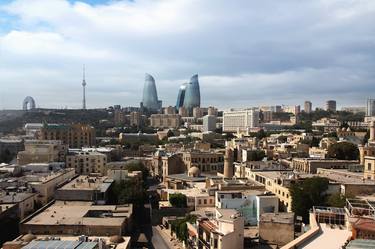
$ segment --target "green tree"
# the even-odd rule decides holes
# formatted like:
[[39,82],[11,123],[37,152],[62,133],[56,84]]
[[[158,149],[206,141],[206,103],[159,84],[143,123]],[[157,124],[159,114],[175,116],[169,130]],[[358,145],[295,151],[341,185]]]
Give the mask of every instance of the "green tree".
[[267,133],[262,129],[258,131],[255,136],[256,136],[256,138],[260,140],[266,137],[267,137]]
[[110,202],[114,204],[120,204],[133,203],[135,206],[140,207],[147,201],[147,196],[145,187],[134,179],[130,179],[114,183],[113,189],[109,199],[111,200]]
[[332,207],[336,207],[341,208],[345,207],[346,203],[346,196],[345,196],[340,193],[335,193],[328,196],[326,205]]
[[343,160],[358,160],[359,155],[359,151],[357,146],[355,144],[348,142],[340,142],[330,146],[328,149],[328,154],[327,154],[329,158],[333,158]]
[[186,195],[185,195],[181,193],[177,193],[175,194],[170,194],[169,196],[169,200],[170,204],[174,207],[181,208],[186,208],[187,206],[187,199]]
[[277,139],[279,143],[286,143],[287,141],[287,137],[282,135],[283,136],[279,136]]
[[10,149],[7,149],[3,150],[0,154],[0,163],[9,163],[13,160],[14,156],[9,150]]
[[289,188],[292,200],[292,210],[297,216],[302,216],[305,223],[309,223],[309,210],[314,206],[320,206],[326,204],[326,191],[328,187],[329,182],[327,178],[317,177],[309,178],[302,181],[298,181],[293,184]]
[[171,223],[171,231],[175,233],[177,238],[181,241],[186,241],[188,237],[187,222],[191,223],[195,223],[197,217],[193,215],[187,215],[187,216],[181,219],[181,218],[176,220]]
[[251,161],[259,161],[263,160],[265,156],[266,156],[264,151],[262,150],[252,150],[254,151],[249,151],[248,154],[248,160]]

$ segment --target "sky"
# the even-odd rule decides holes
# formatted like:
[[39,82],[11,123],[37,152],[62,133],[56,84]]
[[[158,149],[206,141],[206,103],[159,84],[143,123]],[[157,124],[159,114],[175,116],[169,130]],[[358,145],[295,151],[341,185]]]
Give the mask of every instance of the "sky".
[[153,75],[156,81],[158,95],[164,106],[175,105],[179,86],[195,74],[199,75],[202,106],[216,106],[220,109],[281,104],[302,106],[305,100],[312,101],[313,107],[322,106],[327,99],[336,99],[338,106],[365,106],[367,97],[375,97],[375,0],[316,0],[312,1],[290,0],[239,0],[235,1],[221,0],[140,0],[126,1],[80,0],[0,0],[0,109],[20,109],[24,98],[29,95],[34,97],[38,108],[80,108],[82,104],[82,66],[86,65],[87,99],[88,108],[106,107],[117,104],[124,106],[140,106],[145,73]]

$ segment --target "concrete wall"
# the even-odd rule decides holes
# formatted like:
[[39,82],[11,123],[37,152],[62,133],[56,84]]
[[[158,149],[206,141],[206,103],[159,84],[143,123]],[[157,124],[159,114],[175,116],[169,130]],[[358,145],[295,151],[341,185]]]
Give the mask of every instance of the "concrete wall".
[[259,235],[261,240],[268,241],[269,243],[273,243],[279,245],[279,246],[283,246],[294,240],[294,223],[290,224],[286,224],[273,222],[260,222],[259,225]]

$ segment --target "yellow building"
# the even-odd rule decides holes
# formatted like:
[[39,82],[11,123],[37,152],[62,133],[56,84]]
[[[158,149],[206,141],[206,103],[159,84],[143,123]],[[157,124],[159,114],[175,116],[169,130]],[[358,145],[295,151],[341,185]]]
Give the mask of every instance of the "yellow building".
[[364,159],[364,178],[367,179],[375,180],[375,157],[373,156],[365,156]]
[[152,114],[150,118],[150,123],[151,127],[158,128],[177,128],[179,127],[181,123],[181,119],[180,115],[176,114]]
[[183,152],[183,161],[186,166],[187,171],[188,170],[193,167],[197,167],[201,172],[221,172],[223,171],[224,161],[224,153],[211,151],[207,151],[191,150],[192,151],[187,151]]
[[67,124],[45,124],[38,135],[38,140],[61,140],[64,144],[68,144],[69,148],[74,148],[91,147],[95,145],[95,130],[92,126],[81,124],[65,125]]
[[78,174],[87,175],[94,173],[97,173],[105,176],[106,172],[107,156],[101,153],[95,152],[86,152],[79,151],[75,152],[72,152],[66,156],[66,167],[71,168],[75,168],[75,172]]

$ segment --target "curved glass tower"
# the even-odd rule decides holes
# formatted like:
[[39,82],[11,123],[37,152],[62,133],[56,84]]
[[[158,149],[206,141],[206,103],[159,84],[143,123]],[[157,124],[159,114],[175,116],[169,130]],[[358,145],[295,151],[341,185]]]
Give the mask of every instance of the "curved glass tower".
[[145,73],[145,81],[144,85],[143,94],[142,106],[146,108],[147,110],[152,111],[158,111],[161,107],[161,101],[158,100],[156,86],[154,78],[149,74]]
[[196,74],[191,77],[190,81],[186,86],[186,88],[184,98],[184,102],[183,106],[191,113],[194,107],[200,107],[200,90],[198,78],[198,75]]
[[183,106],[184,102],[186,88],[188,83],[185,83],[180,86],[177,98],[176,108],[177,110],[181,107]]

